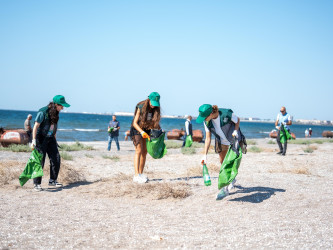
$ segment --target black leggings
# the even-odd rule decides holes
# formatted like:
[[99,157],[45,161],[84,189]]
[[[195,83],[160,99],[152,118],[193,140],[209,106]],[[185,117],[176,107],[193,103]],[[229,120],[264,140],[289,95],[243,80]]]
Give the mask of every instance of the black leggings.
[[[46,155],[47,154],[50,160],[50,182],[52,181],[56,181],[59,173],[61,159],[60,161],[60,156],[55,138],[51,137],[50,138],[46,138],[43,144],[44,145],[37,145],[37,149],[41,152],[43,153],[43,158],[41,163],[42,167],[43,169],[44,167]],[[39,178],[34,178],[33,181],[35,185],[40,185],[42,181],[42,177],[37,177]]]

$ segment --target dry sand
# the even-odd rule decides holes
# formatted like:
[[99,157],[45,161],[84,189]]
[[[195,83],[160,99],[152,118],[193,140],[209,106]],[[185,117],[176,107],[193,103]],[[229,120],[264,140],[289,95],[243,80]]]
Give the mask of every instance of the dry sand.
[[[236,187],[230,195],[221,201],[216,201],[217,187],[217,179],[220,165],[216,154],[208,154],[208,166],[212,179],[212,185],[208,187],[204,186],[201,174],[200,160],[202,148],[198,148],[195,155],[183,155],[180,149],[169,149],[167,154],[163,159],[155,160],[148,156],[145,171],[151,181],[146,184],[136,184],[132,183],[134,148],[131,142],[120,142],[121,152],[107,152],[107,142],[90,142],[84,144],[93,146],[96,150],[69,152],[73,157],[73,161],[63,160],[59,180],[65,183],[63,189],[47,188],[48,175],[47,164],[42,186],[47,189],[42,192],[33,192],[31,179],[23,188],[19,186],[17,178],[22,171],[30,153],[19,153],[0,151],[0,249],[57,248],[75,248],[79,249],[92,248],[150,249],[161,248],[235,248],[322,248],[327,249],[332,248],[333,240],[332,198],[333,182],[333,143],[313,144],[314,153],[304,153],[305,145],[288,145],[287,157],[277,156],[277,145],[268,144],[266,139],[254,140],[263,151],[259,153],[248,152],[243,158],[237,179]],[[113,143],[112,150],[116,149]]]

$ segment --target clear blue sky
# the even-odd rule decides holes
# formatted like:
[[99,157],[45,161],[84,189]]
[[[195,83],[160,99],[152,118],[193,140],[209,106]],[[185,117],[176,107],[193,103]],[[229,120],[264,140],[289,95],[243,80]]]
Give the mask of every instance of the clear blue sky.
[[68,111],[79,112],[105,112],[122,111],[133,112],[136,103],[146,98],[151,91],[158,91],[161,95],[161,104],[164,114],[172,115],[197,114],[198,107],[204,103],[216,104],[220,107],[232,108],[237,115],[244,117],[275,118],[282,104],[297,119],[310,119],[333,120],[333,29],[333,1],[326,0],[238,1],[207,0],[195,1],[166,0],[162,1],[107,1],[63,0],[52,1],[0,0],[0,109],[36,110],[45,105],[57,94],[63,94],[71,105]]

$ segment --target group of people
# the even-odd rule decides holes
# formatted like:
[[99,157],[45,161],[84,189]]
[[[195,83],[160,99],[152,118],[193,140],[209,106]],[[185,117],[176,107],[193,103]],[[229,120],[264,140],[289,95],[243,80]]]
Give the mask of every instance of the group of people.
[[[57,126],[59,118],[59,112],[65,107],[71,106],[65,101],[65,97],[61,95],[57,95],[53,99],[46,107],[39,109],[32,132],[32,140],[31,147],[36,149],[43,154],[42,166],[44,166],[46,153],[49,157],[50,161],[50,173],[49,186],[63,187],[57,180],[60,167],[60,157],[56,140]],[[230,109],[220,108],[216,105],[204,104],[199,107],[199,113],[196,122],[203,124],[206,134],[204,152],[200,163],[207,163],[207,156],[211,141],[211,135],[215,135],[215,152],[219,154],[220,163],[222,164],[230,145],[236,140],[241,141],[244,137],[240,130],[240,118]],[[133,182],[140,183],[147,183],[148,177],[143,173],[146,161],[147,151],[146,139],[150,140],[150,134],[152,130],[161,130],[160,121],[161,117],[160,96],[158,92],[152,92],[146,99],[141,101],[135,106],[134,117],[131,124],[130,133],[130,137],[133,142],[135,149]],[[109,137],[108,144],[108,150],[111,150],[111,143],[114,139],[118,150],[120,150],[118,136],[119,138],[120,123],[114,115],[108,126]],[[291,118],[287,113],[285,107],[282,107],[275,124],[279,131],[282,124],[287,130],[291,124]],[[192,134],[192,117],[188,115],[185,125],[185,137]],[[281,155],[286,155],[287,143],[281,144],[278,135],[277,139]],[[41,177],[34,179],[34,189],[37,191],[42,191]],[[234,182],[225,188],[226,195],[233,187]],[[30,121],[32,116],[27,116]]]

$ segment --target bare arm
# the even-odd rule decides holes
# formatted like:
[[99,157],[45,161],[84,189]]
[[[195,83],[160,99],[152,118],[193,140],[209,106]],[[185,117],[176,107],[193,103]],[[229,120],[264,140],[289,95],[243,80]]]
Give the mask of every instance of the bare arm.
[[238,131],[240,123],[240,118],[236,118],[238,119],[237,123],[235,123],[235,130],[237,130]]
[[204,153],[206,155],[207,155],[211,142],[211,132],[209,131],[210,132],[206,132],[205,144]]
[[35,140],[36,139],[37,131],[40,125],[40,123],[36,122],[35,123],[33,128],[32,139]]
[[134,119],[133,123],[133,127],[139,132],[141,133],[143,131],[138,124],[140,114],[140,110],[138,109],[137,109]]

